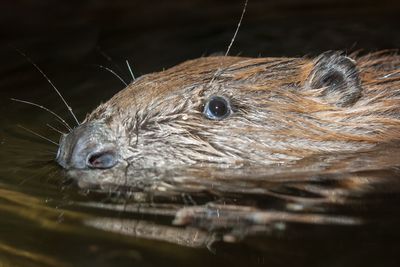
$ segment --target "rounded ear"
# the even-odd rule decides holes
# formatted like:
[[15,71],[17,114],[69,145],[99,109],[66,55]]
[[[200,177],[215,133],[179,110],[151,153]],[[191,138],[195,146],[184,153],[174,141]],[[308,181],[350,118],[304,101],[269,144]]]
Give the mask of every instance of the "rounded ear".
[[315,91],[317,96],[322,98],[325,101],[340,107],[345,107],[350,106],[356,102],[361,97],[362,89],[358,70],[356,66],[356,62],[352,59],[343,55],[342,53],[330,51],[322,54],[315,59],[313,68],[306,82],[306,89]]

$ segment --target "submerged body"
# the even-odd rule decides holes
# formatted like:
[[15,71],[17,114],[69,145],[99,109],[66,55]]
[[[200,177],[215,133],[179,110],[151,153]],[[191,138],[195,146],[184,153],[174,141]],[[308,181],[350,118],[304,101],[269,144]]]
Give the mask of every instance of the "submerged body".
[[193,166],[216,166],[221,167],[262,166],[276,163],[280,164],[295,161],[316,154],[351,152],[369,150],[379,144],[400,140],[400,56],[393,53],[383,52],[352,58],[337,52],[327,52],[315,58],[269,58],[209,57],[188,61],[165,71],[142,76],[91,113],[81,125],[62,138],[57,158],[58,163],[66,169],[108,169],[123,165],[135,169]]

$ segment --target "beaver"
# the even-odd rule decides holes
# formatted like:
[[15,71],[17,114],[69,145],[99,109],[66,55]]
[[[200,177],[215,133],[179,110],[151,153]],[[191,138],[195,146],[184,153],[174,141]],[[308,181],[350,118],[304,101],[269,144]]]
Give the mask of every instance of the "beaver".
[[308,57],[289,58],[285,57],[250,58],[246,57],[221,56],[205,57],[187,61],[169,69],[139,77],[108,101],[98,106],[80,125],[61,137],[56,160],[65,169],[102,170],[124,165],[135,169],[192,166],[215,166],[231,168],[239,166],[267,166],[271,164],[283,164],[299,160],[312,155],[328,153],[342,153],[369,150],[379,144],[400,140],[400,55],[392,51],[383,51],[362,55],[355,54],[349,55],[339,51],[329,51],[312,58]]

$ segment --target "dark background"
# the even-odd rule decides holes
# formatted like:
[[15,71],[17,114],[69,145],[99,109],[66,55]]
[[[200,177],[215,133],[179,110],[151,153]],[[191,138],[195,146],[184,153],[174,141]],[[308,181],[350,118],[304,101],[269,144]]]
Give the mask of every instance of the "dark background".
[[[101,0],[83,1],[37,1],[21,0],[19,1],[5,1],[1,4],[0,15],[0,35],[2,44],[12,44],[26,49],[29,54],[33,54],[41,60],[47,57],[52,57],[62,62],[76,61],[89,54],[98,46],[104,51],[117,57],[130,57],[143,73],[164,68],[183,60],[225,50],[232,36],[245,1],[202,0],[170,1],[151,0],[143,1],[116,0],[112,1]],[[298,56],[330,49],[352,49],[359,48],[370,50],[399,47],[399,20],[400,2],[384,0],[378,1],[293,0],[250,0],[244,20],[233,50],[232,54],[242,53],[246,55],[257,56],[285,55]]]

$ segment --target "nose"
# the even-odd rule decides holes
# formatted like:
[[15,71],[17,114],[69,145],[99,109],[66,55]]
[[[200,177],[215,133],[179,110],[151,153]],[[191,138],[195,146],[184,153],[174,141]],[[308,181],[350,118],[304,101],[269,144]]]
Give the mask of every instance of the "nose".
[[116,165],[118,161],[118,155],[116,142],[112,140],[110,130],[104,125],[100,123],[85,123],[76,128],[68,134],[61,136],[60,145],[57,155],[56,160],[64,169],[109,169]]

